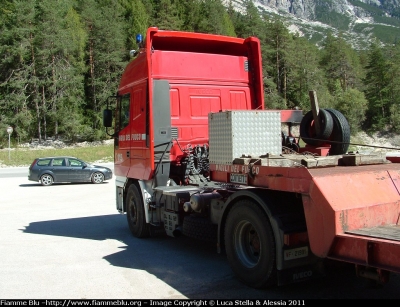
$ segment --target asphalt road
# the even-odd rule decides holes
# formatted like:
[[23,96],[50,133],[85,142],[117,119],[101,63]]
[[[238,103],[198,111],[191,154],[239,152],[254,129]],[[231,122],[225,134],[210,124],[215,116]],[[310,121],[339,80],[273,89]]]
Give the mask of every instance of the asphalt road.
[[0,299],[43,299],[47,298],[94,299],[173,299],[181,298],[200,299],[339,299],[343,298],[368,299],[400,299],[400,276],[392,273],[390,282],[382,287],[374,287],[366,280],[356,277],[354,266],[342,263],[327,263],[327,276],[322,279],[285,286],[261,290],[246,287],[235,278],[227,262],[225,254],[217,254],[215,246],[183,237],[175,238],[160,235],[147,239],[138,239],[131,236],[128,229],[125,216],[118,214],[115,208],[115,193],[114,180],[98,185],[90,184],[57,184],[46,188],[27,180],[27,169],[0,169]]

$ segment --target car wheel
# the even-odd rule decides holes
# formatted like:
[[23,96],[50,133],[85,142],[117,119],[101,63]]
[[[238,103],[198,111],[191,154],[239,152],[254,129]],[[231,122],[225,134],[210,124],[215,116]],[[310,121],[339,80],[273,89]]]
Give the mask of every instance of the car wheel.
[[97,172],[92,175],[92,183],[97,184],[99,184],[103,182],[104,180],[104,174],[100,173],[101,172]]
[[40,179],[41,185],[45,186],[49,186],[53,184],[54,180],[52,176],[48,174],[43,174]]
[[132,234],[136,237],[141,238],[145,238],[150,236],[150,225],[146,223],[145,216],[144,206],[142,196],[138,188],[135,184],[131,184],[128,189],[126,200],[126,207],[127,219],[130,230]]
[[228,214],[225,227],[225,242],[226,252],[229,264],[240,280],[249,286],[256,288],[263,288],[276,285],[277,281],[276,256],[276,247],[272,228],[269,220],[265,213],[253,202],[249,200],[241,200],[235,205]]

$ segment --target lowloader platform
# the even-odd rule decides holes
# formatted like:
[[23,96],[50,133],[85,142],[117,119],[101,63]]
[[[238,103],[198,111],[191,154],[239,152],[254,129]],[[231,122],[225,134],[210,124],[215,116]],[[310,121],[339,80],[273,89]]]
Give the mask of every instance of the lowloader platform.
[[[340,156],[315,157],[311,155],[283,155],[279,156],[247,157],[236,159],[232,165],[210,165],[212,179],[233,184],[247,185],[252,188],[256,187],[296,193],[302,198],[310,249],[317,256],[356,264],[358,274],[384,282],[388,279],[386,271],[400,273],[400,164],[389,162],[384,156],[352,154]],[[366,273],[370,268],[376,269],[373,274]]]

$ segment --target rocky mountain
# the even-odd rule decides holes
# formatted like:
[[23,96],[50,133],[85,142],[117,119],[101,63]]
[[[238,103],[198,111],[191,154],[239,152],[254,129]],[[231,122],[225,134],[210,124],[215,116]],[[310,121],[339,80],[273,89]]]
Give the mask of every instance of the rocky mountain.
[[[340,33],[356,48],[360,49],[365,48],[370,40],[374,37],[376,37],[385,44],[391,44],[400,40],[400,0],[253,0],[253,2],[260,12],[271,16],[276,15],[281,16],[291,30],[305,36],[309,39],[317,44],[323,39],[329,30],[336,34]],[[235,8],[239,10],[243,10],[243,0],[227,0],[226,3],[231,1]]]

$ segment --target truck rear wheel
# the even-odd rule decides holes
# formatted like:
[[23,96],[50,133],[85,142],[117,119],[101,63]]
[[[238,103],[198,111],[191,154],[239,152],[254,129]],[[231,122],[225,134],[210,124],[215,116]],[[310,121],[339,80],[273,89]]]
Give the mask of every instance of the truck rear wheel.
[[145,216],[144,207],[142,198],[141,194],[136,185],[131,184],[128,189],[126,200],[126,205],[127,219],[129,227],[131,232],[135,237],[142,238],[150,236],[150,225],[146,223]]
[[225,243],[227,258],[232,269],[239,279],[247,285],[256,288],[263,288],[277,284],[276,257],[276,251],[275,242],[271,225],[267,216],[255,203],[249,200],[241,200],[232,208],[228,215],[225,228]]

